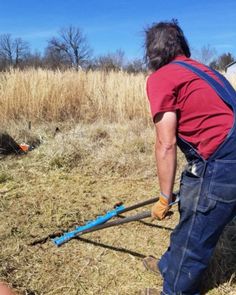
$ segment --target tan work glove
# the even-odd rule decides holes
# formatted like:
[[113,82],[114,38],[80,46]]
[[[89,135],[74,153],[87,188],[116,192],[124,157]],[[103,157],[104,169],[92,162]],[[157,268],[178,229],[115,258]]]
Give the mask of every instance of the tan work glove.
[[171,206],[169,206],[169,200],[165,198],[161,195],[159,198],[159,199],[153,206],[151,210],[151,214],[153,218],[157,219],[162,220],[166,217],[167,212],[168,212]]

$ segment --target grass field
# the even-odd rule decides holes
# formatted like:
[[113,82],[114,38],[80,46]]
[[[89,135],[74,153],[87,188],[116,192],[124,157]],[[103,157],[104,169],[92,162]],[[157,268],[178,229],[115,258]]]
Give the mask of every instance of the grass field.
[[140,74],[134,75],[123,72],[98,72],[70,71],[62,72],[58,71],[34,70],[23,71],[16,70],[0,74],[1,117],[0,122],[9,121],[9,119],[18,120],[38,121],[42,120],[51,121],[64,121],[70,119],[74,119],[85,122],[93,122],[100,118],[112,121],[123,121],[135,118],[143,118],[147,121],[149,117],[147,103],[145,97],[145,78],[144,74]]
[[[77,294],[120,295],[134,295],[147,286],[161,288],[162,281],[160,277],[147,272],[142,265],[143,256],[153,255],[159,258],[168,246],[170,233],[178,222],[178,208],[173,207],[173,214],[170,219],[162,221],[152,221],[148,218],[143,222],[135,222],[85,235],[58,248],[47,237],[56,232],[69,230],[112,209],[116,203],[122,201],[127,206],[157,196],[159,192],[156,176],[154,153],[154,130],[150,121],[144,87],[145,81],[144,75],[130,76],[124,73],[111,73],[107,76],[103,73],[60,73],[33,71],[22,73],[18,71],[4,74],[0,77],[1,119],[2,129],[7,130],[18,142],[41,143],[38,147],[24,156],[9,156],[1,159],[0,167],[0,280],[6,281],[22,295],[73,295]],[[227,227],[219,243],[210,267],[204,280],[205,293],[211,295],[225,294],[232,295],[236,294],[236,258],[235,221]],[[179,154],[176,189],[181,171],[185,163],[183,157]],[[31,130],[28,129],[28,121],[32,121]],[[56,126],[61,130],[55,134]]]

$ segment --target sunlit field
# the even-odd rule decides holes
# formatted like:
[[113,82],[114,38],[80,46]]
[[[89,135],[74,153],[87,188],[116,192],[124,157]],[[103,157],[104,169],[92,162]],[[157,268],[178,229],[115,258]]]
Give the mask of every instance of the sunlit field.
[[[159,258],[168,246],[170,235],[179,219],[177,206],[173,206],[171,218],[163,221],[154,221],[147,219],[141,222],[134,222],[84,235],[57,248],[49,237],[74,228],[112,209],[115,204],[122,202],[127,206],[158,196],[159,189],[156,177],[154,150],[154,129],[150,118],[148,102],[145,93],[145,75],[141,73],[136,75],[123,72],[47,71],[34,69],[25,71],[12,71],[0,74],[0,122],[2,131],[6,131],[19,143],[25,142],[36,147],[25,155],[13,155],[2,157],[0,163],[0,280],[8,283],[21,295],[74,295],[78,294],[101,295],[134,295],[146,287],[155,287],[161,290],[162,281],[160,277],[146,271],[142,264],[142,259],[149,254]],[[236,295],[236,221],[227,226],[219,242],[210,266],[204,278],[203,294],[211,295]],[[185,163],[183,156],[179,153],[175,190],[177,190],[180,176]],[[148,206],[126,214],[126,216],[150,209]],[[236,77],[230,77],[232,84],[236,88]]]
[[[147,123],[149,120],[149,110],[145,93],[145,75],[141,73],[139,74],[130,74],[121,71],[117,72],[83,71],[57,71],[35,70],[34,69],[24,71],[14,70],[0,74],[0,109],[1,113],[0,122],[3,123],[12,120],[39,121],[56,122],[69,120],[71,119],[80,122],[93,122],[97,120],[105,120],[111,122],[123,122],[127,120],[140,119],[144,119]],[[230,76],[229,78],[233,85],[236,86],[236,77]]]
[[58,71],[34,70],[23,71],[18,70],[0,74],[1,122],[11,119],[21,119],[33,121],[41,120],[45,121],[62,121],[70,119],[86,122],[93,122],[99,119],[106,120],[113,122],[143,118],[147,121],[148,115],[148,110],[146,101],[144,88],[145,78],[144,74],[131,75],[124,72],[102,72],[68,71],[62,72]]

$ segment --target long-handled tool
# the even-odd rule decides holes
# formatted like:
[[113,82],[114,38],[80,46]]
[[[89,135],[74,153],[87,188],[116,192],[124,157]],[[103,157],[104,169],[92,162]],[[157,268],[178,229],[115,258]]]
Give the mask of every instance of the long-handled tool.
[[131,206],[126,208],[122,205],[118,206],[113,210],[112,211],[108,211],[105,215],[101,216],[99,216],[94,220],[90,221],[84,225],[82,226],[76,227],[76,229],[75,230],[64,234],[63,236],[59,237],[53,239],[53,242],[58,246],[59,246],[64,243],[75,237],[78,233],[85,231],[94,227],[102,224],[106,222],[113,217],[118,215],[138,208],[144,206],[154,203],[159,199],[157,198],[153,198],[148,200]]
[[[75,236],[78,236],[82,235],[88,233],[89,233],[103,229],[124,224],[129,222],[136,221],[150,217],[151,217],[151,211],[144,211],[146,212],[139,213],[139,214],[127,217],[124,218],[120,220],[117,220],[103,224],[95,226],[89,229],[82,231]],[[168,205],[171,206],[179,202],[179,198],[178,198],[173,202]]]
[[56,238],[53,240],[56,245],[59,246],[71,239],[87,233],[89,233],[103,229],[111,227],[116,226],[130,222],[140,220],[146,218],[151,217],[151,211],[147,211],[143,212],[133,216],[126,217],[122,219],[117,220],[102,224],[92,227],[86,230],[79,231],[79,232],[75,230],[75,231],[70,232],[60,237]]
[[[111,222],[105,223],[106,222],[113,217],[126,212],[157,202],[159,198],[156,197],[140,203],[131,206],[126,208],[122,205],[117,206],[114,210],[110,211],[108,211],[105,215],[101,216],[100,216],[94,220],[90,221],[84,225],[82,226],[76,227],[76,229],[70,232],[68,232],[61,236],[56,238],[52,239],[55,245],[59,246],[72,239],[83,234],[99,230],[106,228],[123,224],[134,221],[140,220],[146,218],[151,217],[151,212],[149,211],[143,212],[133,216],[126,217],[121,220],[116,220]],[[179,200],[177,197],[176,200],[169,205],[171,206],[178,202]]]

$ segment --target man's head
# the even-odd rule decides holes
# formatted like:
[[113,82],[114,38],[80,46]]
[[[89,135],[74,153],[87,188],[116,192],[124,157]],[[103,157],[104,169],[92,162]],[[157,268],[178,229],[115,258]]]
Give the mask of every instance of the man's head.
[[145,58],[149,68],[154,71],[167,64],[173,60],[176,56],[181,55],[185,55],[186,57],[190,57],[191,53],[186,39],[181,28],[179,26],[177,20],[173,20],[170,22],[163,22],[155,23],[150,27],[146,29],[145,34],[146,32],[145,49],[146,49]]

